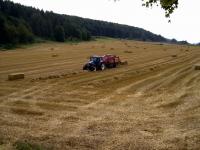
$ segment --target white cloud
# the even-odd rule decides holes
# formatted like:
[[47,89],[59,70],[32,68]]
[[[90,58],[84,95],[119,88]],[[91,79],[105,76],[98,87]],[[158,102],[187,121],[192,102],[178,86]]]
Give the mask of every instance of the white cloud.
[[57,13],[72,15],[88,18],[113,22],[130,25],[143,28],[157,34],[160,34],[168,38],[175,38],[178,40],[186,40],[192,43],[200,42],[200,20],[197,18],[200,14],[200,9],[198,8],[200,5],[200,1],[196,0],[179,0],[180,6],[171,17],[172,23],[168,23],[168,20],[164,16],[164,11],[160,8],[155,6],[151,9],[146,8],[142,7],[142,0],[122,0],[115,2],[112,0],[51,0],[12,0],[25,5],[32,6],[42,9],[47,10],[51,10]]

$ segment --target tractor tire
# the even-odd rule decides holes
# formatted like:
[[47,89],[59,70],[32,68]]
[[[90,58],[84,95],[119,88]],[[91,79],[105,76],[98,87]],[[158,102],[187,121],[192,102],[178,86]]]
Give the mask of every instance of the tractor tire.
[[106,68],[105,64],[101,64],[101,69],[102,71],[106,69]]
[[88,69],[88,71],[96,71],[97,70],[95,66],[90,66]]
[[117,68],[115,67],[117,66],[115,62],[113,65],[113,68]]
[[88,68],[87,64],[83,66],[83,70],[88,70]]

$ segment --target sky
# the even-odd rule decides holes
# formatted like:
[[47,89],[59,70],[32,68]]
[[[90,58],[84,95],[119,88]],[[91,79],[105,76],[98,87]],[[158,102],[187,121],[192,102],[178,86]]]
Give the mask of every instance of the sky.
[[171,23],[168,23],[168,19],[166,19],[164,15],[164,11],[159,7],[155,6],[152,8],[146,8],[142,6],[142,0],[117,0],[115,3],[114,0],[11,0],[13,1],[28,6],[32,6],[41,9],[55,12],[55,13],[71,15],[78,16],[85,18],[107,21],[117,23],[129,25],[141,28],[163,36],[170,39],[174,38],[178,40],[186,40],[191,43],[200,43],[200,10],[199,8],[200,4],[200,0],[179,0],[179,6],[177,10],[171,15]]

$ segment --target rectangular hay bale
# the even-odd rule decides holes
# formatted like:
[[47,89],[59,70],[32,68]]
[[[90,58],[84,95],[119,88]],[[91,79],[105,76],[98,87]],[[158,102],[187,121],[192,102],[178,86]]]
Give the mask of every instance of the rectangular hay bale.
[[52,57],[58,57],[58,54],[52,54]]
[[25,77],[24,73],[12,73],[14,74],[9,74],[8,76],[8,80],[11,81],[20,79],[24,79]]
[[128,62],[127,61],[123,61],[119,64],[124,65],[128,65]]
[[200,64],[196,64],[194,67],[195,70],[200,70]]

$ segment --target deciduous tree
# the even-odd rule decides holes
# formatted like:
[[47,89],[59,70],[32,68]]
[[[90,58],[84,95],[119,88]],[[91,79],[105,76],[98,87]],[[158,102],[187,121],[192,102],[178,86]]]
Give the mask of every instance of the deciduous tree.
[[165,15],[166,17],[170,17],[170,13],[171,15],[177,7],[178,9],[178,0],[141,0],[144,2],[143,5],[144,6],[149,7],[155,5],[159,6],[160,4],[161,8],[163,8],[165,11]]

